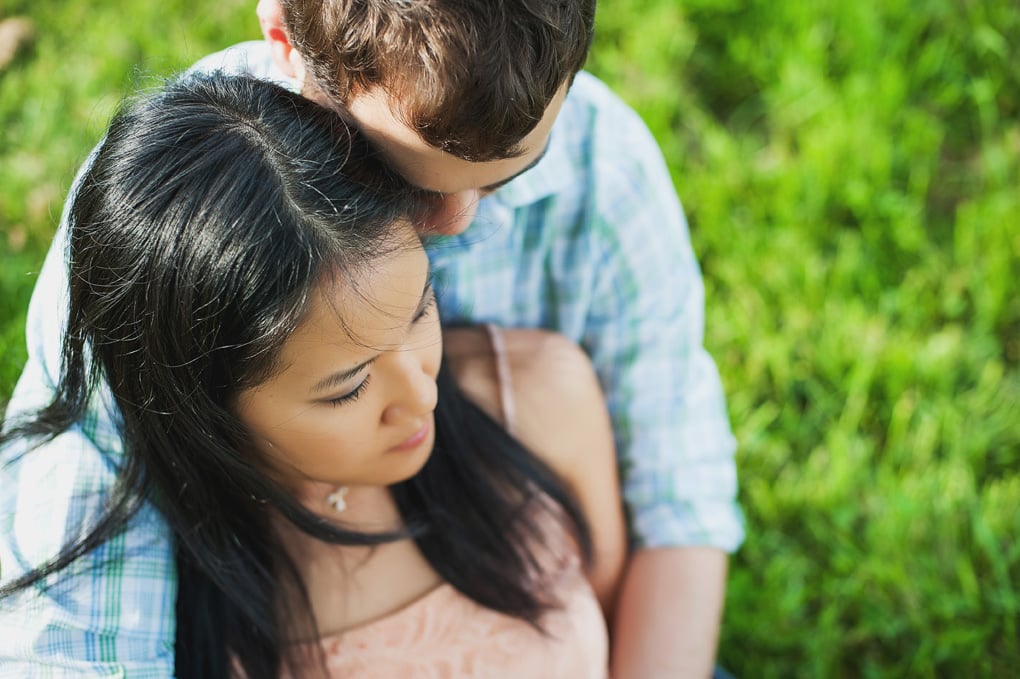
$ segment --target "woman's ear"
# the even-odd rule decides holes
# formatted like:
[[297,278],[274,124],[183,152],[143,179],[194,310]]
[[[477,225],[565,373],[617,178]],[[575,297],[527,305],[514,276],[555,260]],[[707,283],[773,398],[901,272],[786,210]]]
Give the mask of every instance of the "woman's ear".
[[302,57],[290,43],[285,24],[283,10],[279,0],[259,0],[256,11],[263,35],[270,47],[271,54],[274,64],[286,75],[297,80],[303,84],[305,71]]

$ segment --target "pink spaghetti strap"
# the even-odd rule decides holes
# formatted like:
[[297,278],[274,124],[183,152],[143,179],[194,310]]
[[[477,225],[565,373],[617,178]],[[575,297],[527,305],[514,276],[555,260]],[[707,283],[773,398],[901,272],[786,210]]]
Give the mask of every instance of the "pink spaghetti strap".
[[493,324],[485,324],[492,346],[495,360],[501,407],[505,427],[510,434],[516,434],[516,416],[509,362],[504,336],[501,328]]

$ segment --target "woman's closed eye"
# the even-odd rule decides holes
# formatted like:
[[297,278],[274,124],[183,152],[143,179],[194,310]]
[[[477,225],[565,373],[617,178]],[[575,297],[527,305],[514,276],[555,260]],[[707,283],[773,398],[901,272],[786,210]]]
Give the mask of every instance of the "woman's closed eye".
[[370,380],[370,373],[360,382],[360,384],[351,391],[339,397],[328,399],[324,402],[336,407],[356,401],[364,392],[367,387]]
[[427,293],[428,297],[427,301],[423,305],[420,311],[415,316],[412,322],[416,323],[426,317],[430,312],[436,308],[436,299],[434,291],[430,285]]

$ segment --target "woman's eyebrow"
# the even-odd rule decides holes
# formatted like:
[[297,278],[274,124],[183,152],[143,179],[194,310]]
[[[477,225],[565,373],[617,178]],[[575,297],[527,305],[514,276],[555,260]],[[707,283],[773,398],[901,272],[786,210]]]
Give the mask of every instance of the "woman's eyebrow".
[[377,355],[349,369],[341,370],[333,373],[325,377],[315,384],[312,388],[312,393],[320,393],[344,384],[349,380],[371,364],[378,358],[378,353]]

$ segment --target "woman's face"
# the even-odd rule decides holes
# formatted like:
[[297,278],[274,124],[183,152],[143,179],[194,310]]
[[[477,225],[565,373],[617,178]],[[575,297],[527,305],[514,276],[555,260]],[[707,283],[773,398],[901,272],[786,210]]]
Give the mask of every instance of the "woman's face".
[[279,371],[267,382],[239,393],[237,413],[269,468],[269,473],[297,493],[309,482],[342,485],[386,486],[406,479],[418,472],[430,456],[434,441],[434,410],[437,399],[436,379],[441,358],[441,331],[430,282],[428,258],[408,226],[408,245],[365,266],[352,293],[343,282],[320,286],[302,323],[282,347]]

